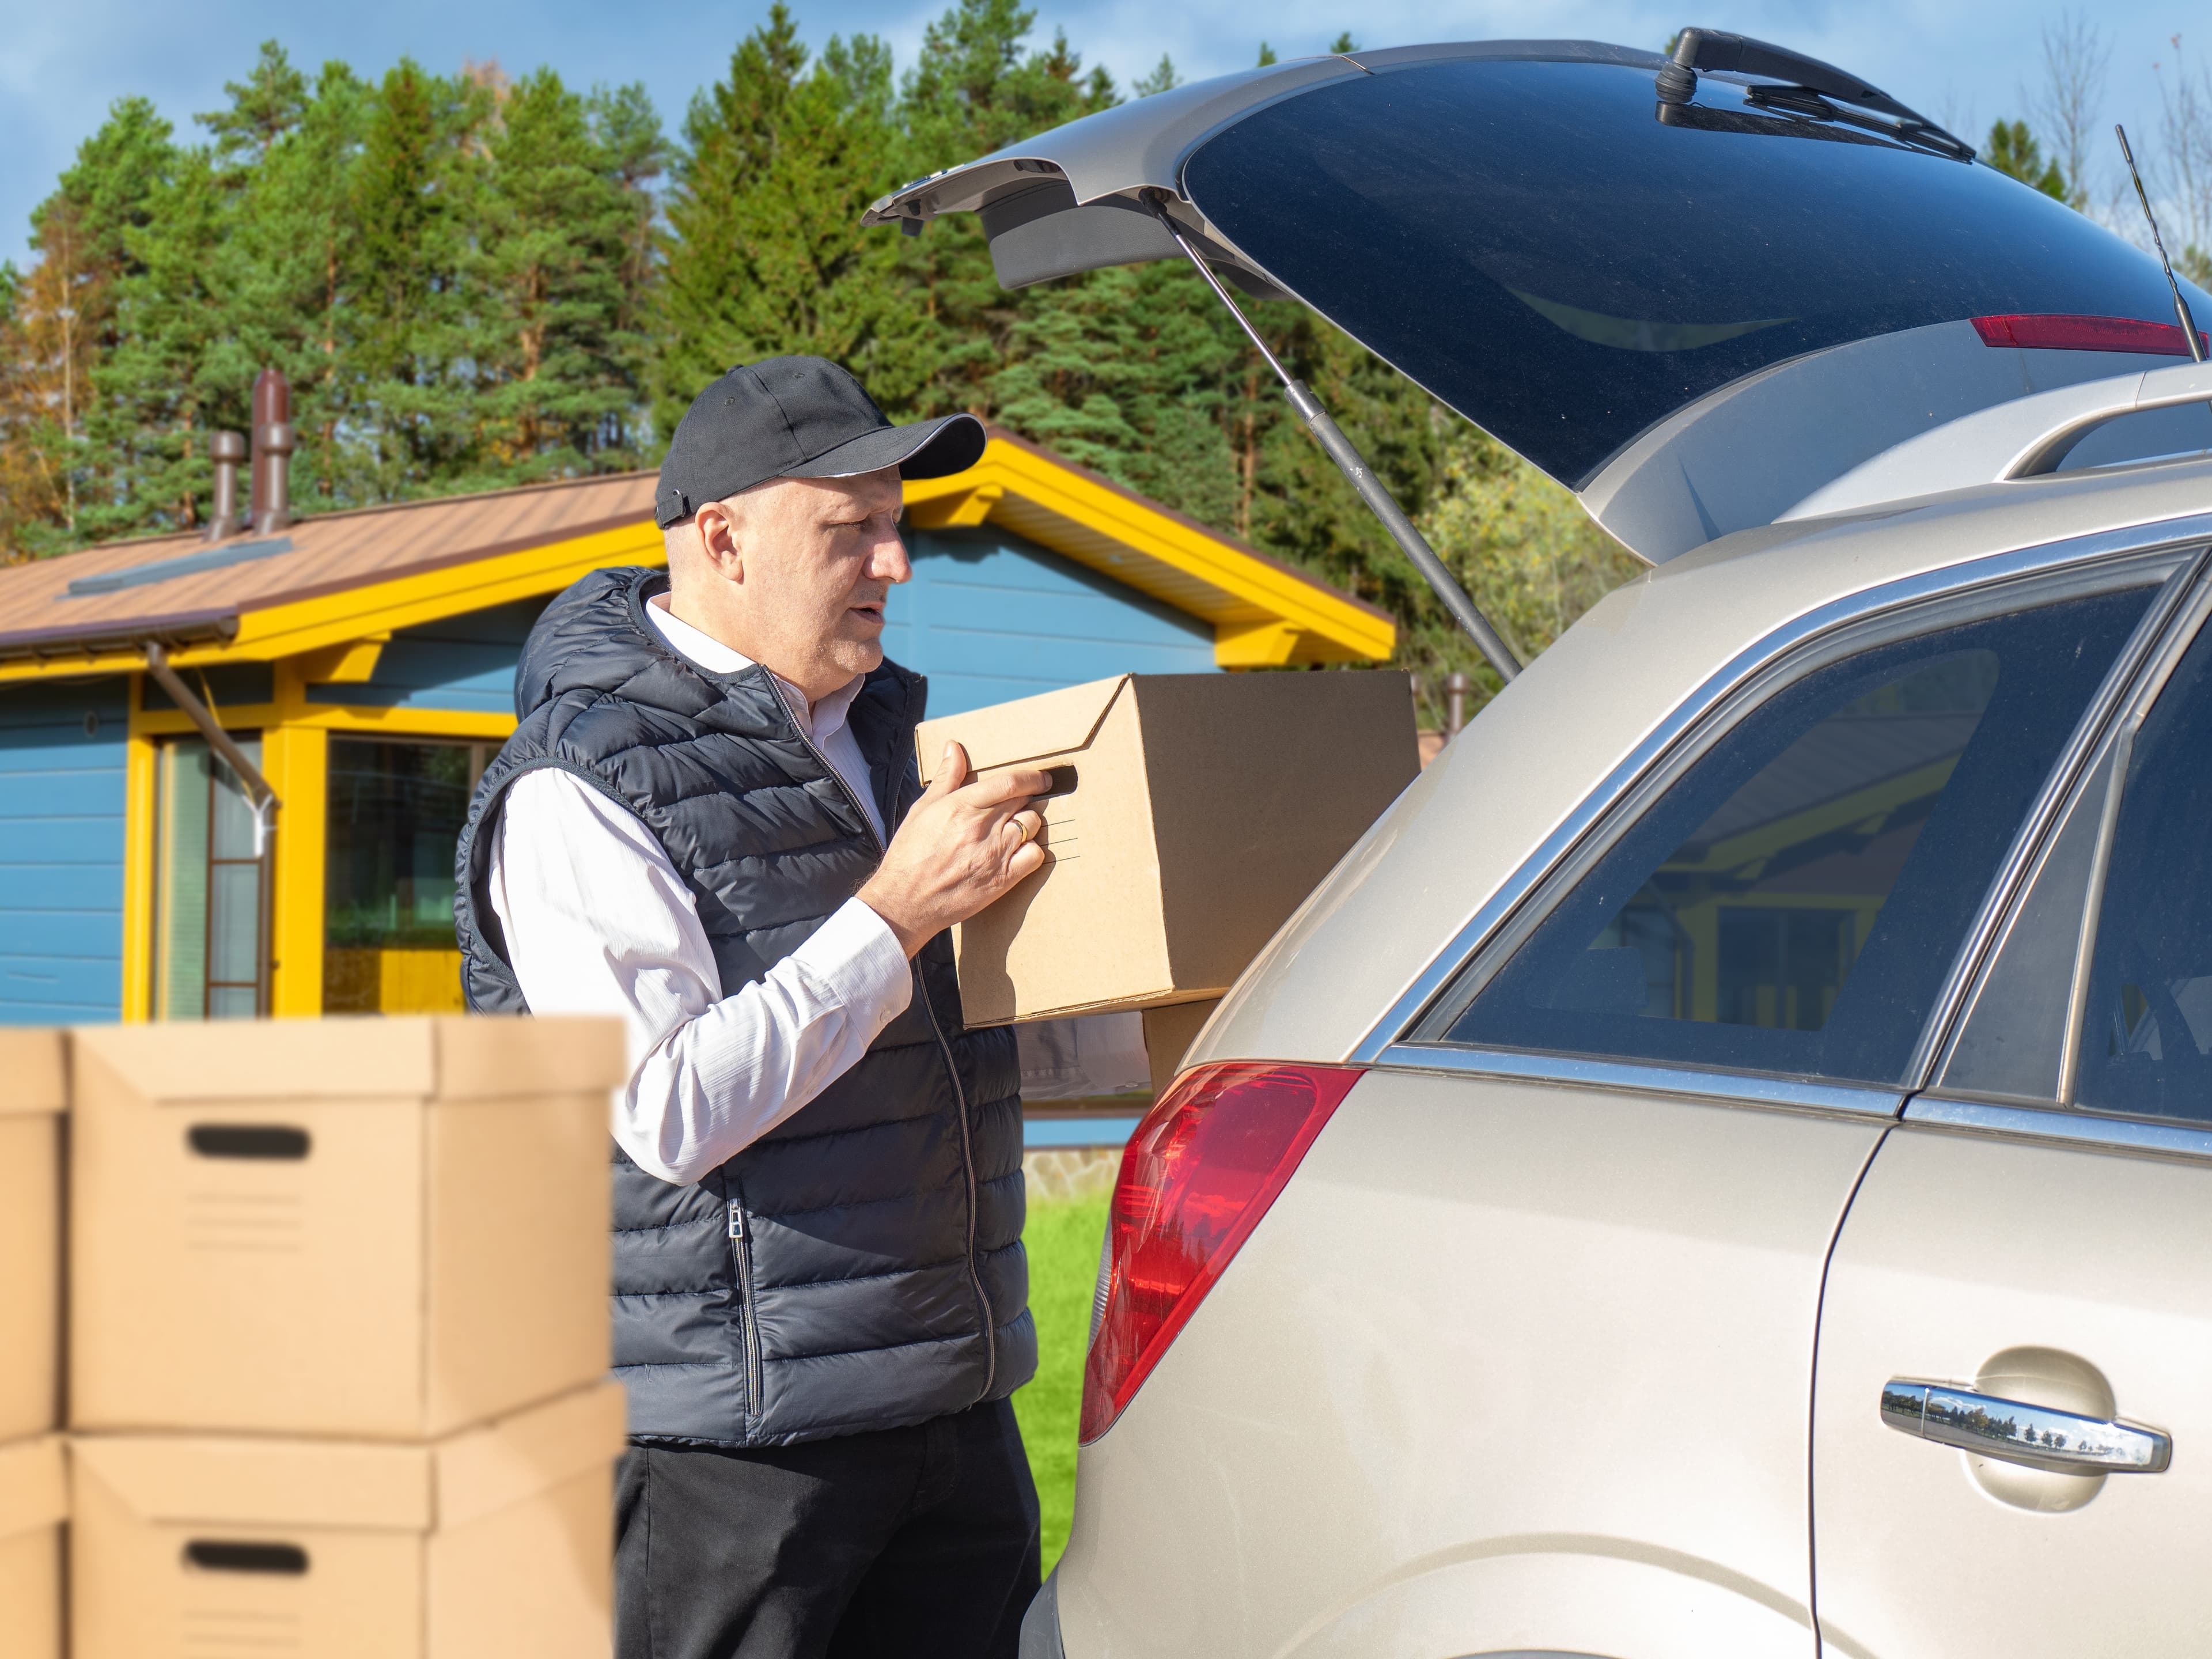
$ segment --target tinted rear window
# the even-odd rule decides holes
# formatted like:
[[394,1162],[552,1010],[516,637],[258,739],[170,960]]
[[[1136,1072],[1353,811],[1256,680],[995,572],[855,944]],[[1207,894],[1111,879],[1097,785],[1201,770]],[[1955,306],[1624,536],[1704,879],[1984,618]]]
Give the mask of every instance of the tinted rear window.
[[1897,1084],[1938,990],[2038,788],[2148,600],[2146,588],[2028,611],[1884,646],[1809,675],[1744,719],[1674,784],[1579,884],[1443,1035],[1450,1042]]
[[[2002,174],[1814,121],[1758,110],[1738,87],[1704,76],[1684,126],[1659,123],[1651,70],[1614,64],[1479,59],[1427,64],[1325,86],[1256,112],[1202,145],[1186,164],[1186,192],[1237,245],[1309,303],[1455,408],[1559,479],[1579,488],[1617,451],[1673,410],[1745,374],[1806,352],[1905,328],[1999,313],[2075,313],[2171,322],[2172,304],[2155,263],[2061,204]],[[2212,315],[2212,298],[2190,289],[2200,316]]]

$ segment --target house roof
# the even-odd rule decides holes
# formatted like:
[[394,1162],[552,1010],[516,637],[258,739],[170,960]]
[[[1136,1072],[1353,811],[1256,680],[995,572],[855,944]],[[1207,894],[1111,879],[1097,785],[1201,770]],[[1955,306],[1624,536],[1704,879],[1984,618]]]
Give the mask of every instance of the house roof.
[[[179,665],[274,659],[562,588],[594,568],[662,561],[662,539],[651,520],[654,474],[631,473],[318,515],[272,537],[244,536],[212,545],[189,533],[115,543],[0,571],[0,680],[115,672],[142,666],[145,645],[161,642]],[[1215,626],[1218,660],[1229,667],[1382,659],[1393,649],[1395,626],[1388,614],[1026,441],[994,428],[982,459],[965,473],[907,485],[909,522],[922,529],[994,522]]]

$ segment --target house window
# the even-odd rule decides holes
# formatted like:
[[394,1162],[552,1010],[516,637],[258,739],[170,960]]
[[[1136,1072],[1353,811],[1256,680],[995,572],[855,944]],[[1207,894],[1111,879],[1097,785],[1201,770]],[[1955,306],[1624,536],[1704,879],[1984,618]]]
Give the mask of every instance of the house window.
[[[266,961],[264,921],[268,890],[266,859],[255,855],[253,812],[240,779],[200,737],[164,740],[156,757],[156,827],[153,1007],[158,1019],[250,1018],[266,1008]],[[235,739],[249,760],[259,764],[259,738],[240,735]]]
[[326,1013],[461,1012],[463,1007],[453,915],[455,848],[473,788],[489,753],[486,745],[334,738],[329,744],[324,1008]]

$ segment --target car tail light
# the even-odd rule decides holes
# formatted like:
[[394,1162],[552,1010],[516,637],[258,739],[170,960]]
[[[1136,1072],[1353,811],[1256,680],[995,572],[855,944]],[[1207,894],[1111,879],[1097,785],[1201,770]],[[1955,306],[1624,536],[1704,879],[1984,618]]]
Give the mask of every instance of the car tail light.
[[2006,314],[1973,318],[1972,324],[1986,346],[2136,353],[2188,357],[2190,354],[2180,325],[2173,323],[2155,323],[2134,319],[2074,314]]
[[1280,1191],[1360,1073],[1357,1068],[1234,1061],[1196,1068],[1180,1078],[1148,1114],[1126,1147],[1111,1204],[1095,1324],[1085,1375],[1079,1439],[1087,1445],[1110,1427]]

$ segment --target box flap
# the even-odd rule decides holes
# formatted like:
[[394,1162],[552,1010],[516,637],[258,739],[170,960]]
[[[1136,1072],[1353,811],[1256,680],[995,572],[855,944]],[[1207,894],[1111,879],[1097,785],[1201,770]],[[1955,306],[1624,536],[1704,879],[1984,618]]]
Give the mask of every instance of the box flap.
[[67,1520],[70,1509],[63,1438],[51,1434],[0,1444],[0,1540]]
[[575,1094],[612,1089],[626,1082],[629,1073],[626,1032],[620,1018],[603,1016],[568,1016],[523,1018],[448,1016],[429,1020],[436,1048],[435,1096],[441,1100]]
[[432,1019],[371,1018],[306,1020],[184,1022],[77,1028],[70,1035],[76,1065],[103,1064],[140,1098],[167,1103],[428,1096],[437,1079]]
[[66,1103],[63,1034],[59,1030],[35,1028],[0,1028],[0,1115],[34,1113],[58,1113]]
[[77,1436],[71,1443],[76,1479],[95,1478],[143,1521],[282,1529],[308,1527],[428,1531],[434,1522],[433,1450],[431,1447],[223,1436]]
[[611,1464],[627,1444],[625,1390],[619,1382],[599,1382],[441,1441],[434,1447],[437,1523],[442,1528],[457,1527],[534,1496],[590,1468]]
[[981,770],[1008,766],[1039,757],[1079,750],[1087,745],[1132,676],[1124,675],[921,723],[915,736],[921,775],[925,785],[935,776],[947,741],[957,740],[966,748],[972,769]]

